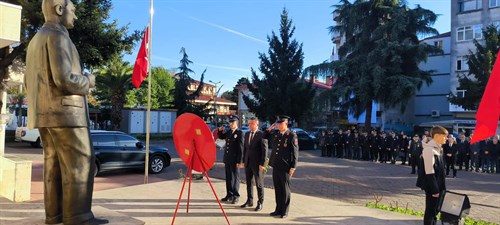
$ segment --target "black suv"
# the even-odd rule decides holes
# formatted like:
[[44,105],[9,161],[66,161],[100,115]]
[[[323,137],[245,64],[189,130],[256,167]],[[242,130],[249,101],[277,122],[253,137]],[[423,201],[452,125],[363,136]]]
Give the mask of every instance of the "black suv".
[[[102,171],[109,170],[127,168],[144,168],[146,151],[144,143],[133,137],[125,133],[116,131],[111,131],[91,130],[91,137],[96,157],[96,170],[95,175]],[[149,157],[149,172],[154,174],[159,173],[166,167],[170,166],[171,158],[166,147],[156,146],[150,146]]]

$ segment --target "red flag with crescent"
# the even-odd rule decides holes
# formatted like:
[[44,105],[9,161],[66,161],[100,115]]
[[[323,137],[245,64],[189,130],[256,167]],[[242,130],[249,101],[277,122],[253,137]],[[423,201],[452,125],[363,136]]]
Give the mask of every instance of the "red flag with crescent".
[[142,40],[141,44],[135,63],[133,71],[132,80],[132,84],[136,87],[134,88],[139,88],[143,80],[147,77],[148,69],[148,57],[149,35],[149,27],[147,27],[144,33],[144,36]]

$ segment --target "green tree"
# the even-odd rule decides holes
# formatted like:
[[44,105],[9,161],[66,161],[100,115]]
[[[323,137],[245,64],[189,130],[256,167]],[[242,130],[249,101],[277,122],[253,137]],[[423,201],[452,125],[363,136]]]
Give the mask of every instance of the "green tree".
[[[175,85],[175,81],[173,77],[168,70],[162,67],[153,67],[151,71],[152,76],[151,95],[151,108],[156,109],[163,108],[163,109],[172,107],[173,96],[171,93]],[[138,89],[132,89],[127,92],[126,98],[126,102],[125,107],[147,106],[147,80],[140,85],[142,86]]]
[[[341,0],[339,4],[335,5],[334,16],[335,26],[330,27],[330,33],[346,39],[339,49],[339,60],[331,63],[324,63],[306,68],[305,74],[325,76],[334,74],[338,77],[332,94],[341,100],[336,104],[352,112],[356,118],[364,112],[372,112],[372,102],[382,103],[387,108],[399,106],[401,111],[405,109],[408,101],[420,88],[424,82],[428,85],[432,82],[431,75],[432,71],[424,71],[419,69],[418,65],[426,60],[428,54],[434,54],[443,52],[438,48],[419,42],[418,36],[433,35],[439,34],[436,30],[430,26],[436,21],[437,17],[433,12],[418,6],[414,9],[409,9],[404,2],[396,0],[357,0],[352,3],[348,0]],[[371,113],[366,113],[365,128],[369,129],[371,125]]]
[[[104,0],[98,1],[92,0],[90,1],[74,1],[77,10],[76,14],[78,18],[75,22],[75,28],[69,31],[70,36],[78,49],[81,61],[86,69],[92,70],[92,68],[102,65],[111,58],[122,53],[123,51],[130,52],[134,46],[134,42],[140,39],[141,32],[135,31],[129,35],[128,32],[128,26],[119,27],[116,20],[111,21],[109,16],[112,5],[112,0]],[[8,47],[0,48],[0,80],[4,81],[6,74],[6,68],[12,64],[13,60],[19,57],[24,61],[26,51],[26,47],[31,39],[41,27],[45,21],[41,10],[42,0],[4,0],[5,2],[22,6],[21,35],[21,43],[17,46],[9,53]]]
[[474,44],[476,48],[475,52],[469,50],[469,53],[466,57],[469,68],[468,74],[459,74],[458,79],[459,84],[456,90],[464,90],[466,91],[464,96],[458,96],[453,93],[450,93],[450,102],[454,104],[458,105],[467,110],[477,110],[485,89],[498,54],[500,47],[500,33],[497,26],[491,25],[484,29],[483,32],[484,41],[479,42],[474,38]]
[[274,121],[276,115],[285,114],[300,122],[312,107],[312,100],[315,94],[314,90],[311,82],[305,82],[301,77],[303,62],[303,58],[302,45],[292,38],[295,28],[292,24],[292,20],[288,18],[288,11],[284,8],[281,14],[279,37],[273,31],[271,37],[267,37],[269,45],[268,56],[264,53],[259,53],[260,64],[259,69],[264,76],[260,78],[252,67],[252,84],[248,85],[249,90],[253,95],[253,99],[248,96],[243,96],[245,103],[249,108],[251,112],[255,113],[257,117],[270,121]]
[[111,105],[111,121],[113,130],[119,130],[122,117],[121,113],[126,101],[126,93],[133,87],[131,82],[133,67],[127,62],[122,61],[121,57],[114,57],[110,62],[98,70],[98,74],[96,77],[96,88],[93,93],[99,101],[107,105]]
[[203,72],[200,79],[200,82],[196,90],[190,90],[189,86],[194,83],[194,79],[191,78],[189,74],[194,72],[188,66],[193,62],[190,61],[186,52],[185,48],[181,48],[180,52],[183,56],[180,61],[180,65],[177,70],[180,71],[175,74],[176,81],[175,82],[175,88],[172,90],[174,98],[173,103],[174,108],[178,110],[177,113],[177,117],[184,113],[193,113],[201,117],[206,117],[208,112],[208,108],[210,101],[203,105],[195,105],[194,101],[200,94],[203,88],[204,84],[203,82],[206,69]]

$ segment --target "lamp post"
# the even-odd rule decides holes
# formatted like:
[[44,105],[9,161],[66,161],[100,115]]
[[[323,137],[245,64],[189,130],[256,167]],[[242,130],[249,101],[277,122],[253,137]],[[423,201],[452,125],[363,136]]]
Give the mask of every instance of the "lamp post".
[[216,93],[215,91],[214,103],[215,121],[215,125],[216,129],[218,126],[217,103],[217,99],[216,101],[219,92],[223,85],[220,86],[218,90],[217,88],[217,85],[221,83],[221,81],[215,82],[214,82],[210,80],[209,79],[209,83],[213,84],[215,87]]

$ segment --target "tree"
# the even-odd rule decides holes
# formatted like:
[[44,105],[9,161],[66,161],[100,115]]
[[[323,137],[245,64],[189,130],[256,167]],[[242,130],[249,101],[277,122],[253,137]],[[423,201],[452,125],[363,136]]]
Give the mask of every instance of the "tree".
[[456,90],[464,90],[466,91],[464,96],[458,96],[454,93],[450,93],[450,102],[454,104],[458,105],[467,110],[477,110],[487,84],[498,53],[500,49],[500,33],[497,26],[491,25],[483,30],[484,45],[475,39],[473,41],[476,48],[475,52],[469,50],[469,53],[466,57],[469,68],[468,74],[458,74],[458,80],[459,84]]
[[[171,93],[175,85],[175,81],[172,75],[165,68],[161,67],[153,67],[151,71],[152,78],[151,93],[151,108],[156,109],[163,108],[163,109],[172,107],[173,96]],[[140,89],[132,89],[127,92],[126,98],[126,102],[125,106],[128,107],[147,106],[147,81],[142,83]]]
[[192,62],[188,58],[185,48],[181,48],[180,52],[183,56],[180,61],[180,65],[178,68],[179,72],[175,74],[176,81],[175,82],[175,89],[172,90],[174,98],[173,103],[174,108],[178,110],[177,113],[177,117],[184,113],[193,113],[203,118],[207,115],[208,110],[208,106],[210,101],[203,105],[195,105],[194,100],[199,96],[204,85],[203,81],[206,68],[202,73],[199,84],[196,90],[190,90],[189,86],[195,82],[189,75],[191,73],[195,73],[188,67]]
[[255,113],[258,118],[270,121],[274,121],[276,115],[286,115],[290,116],[297,121],[301,121],[311,108],[312,104],[312,99],[316,93],[311,82],[305,82],[301,77],[303,62],[303,58],[302,45],[292,38],[295,28],[292,24],[292,20],[288,18],[288,11],[284,8],[281,14],[279,37],[273,31],[271,37],[267,37],[269,45],[268,56],[264,53],[259,53],[260,64],[259,70],[265,76],[261,79],[252,67],[252,83],[248,85],[249,91],[253,94],[253,99],[248,96],[243,96],[245,103],[249,108],[251,112]]
[[[87,1],[74,1],[77,10],[76,14],[79,19],[75,21],[75,28],[68,33],[78,49],[81,61],[86,69],[92,70],[92,68],[101,66],[109,59],[124,52],[122,51],[130,52],[134,46],[134,42],[141,39],[141,32],[135,31],[130,35],[128,34],[128,26],[119,27],[116,20],[109,22],[109,13],[112,7],[111,0],[102,0],[100,1],[91,0]],[[6,68],[12,64],[13,60],[19,57],[24,61],[26,51],[26,47],[31,39],[41,27],[45,21],[41,10],[42,0],[3,0],[9,3],[23,6],[21,25],[21,41],[19,45],[15,47],[11,53],[7,47],[0,49],[0,81],[6,80]],[[4,53],[8,53],[4,58]]]
[[312,66],[305,70],[305,74],[326,76],[334,74],[338,77],[332,94],[341,100],[338,105],[347,109],[357,117],[366,112],[365,128],[369,129],[371,125],[372,102],[376,102],[382,104],[387,108],[399,106],[401,111],[405,109],[408,101],[420,88],[424,82],[428,85],[432,82],[431,75],[432,71],[424,71],[419,69],[418,65],[426,60],[428,55],[443,52],[437,48],[418,41],[419,36],[439,34],[436,29],[430,27],[436,20],[437,16],[431,11],[422,8],[418,6],[414,9],[409,9],[404,2],[396,0],[356,0],[353,4],[348,0],[341,0],[334,11],[336,25],[329,28],[331,34],[337,34],[346,40],[339,49],[339,61]]
[[126,101],[125,97],[128,90],[132,88],[131,78],[133,70],[133,67],[127,62],[122,61],[121,57],[115,57],[98,71],[99,73],[96,77],[96,88],[93,92],[97,99],[104,104],[111,105],[111,121],[113,130],[119,130],[122,118],[121,113]]

